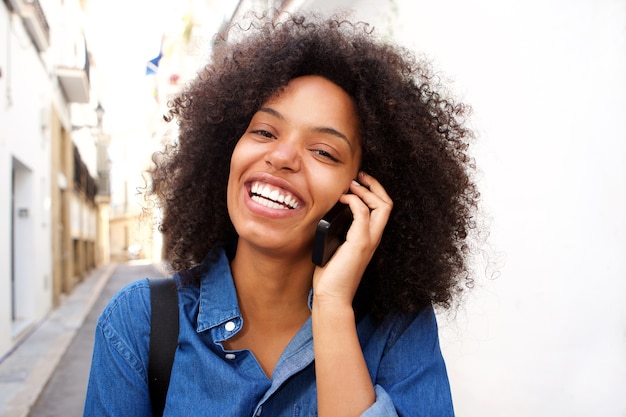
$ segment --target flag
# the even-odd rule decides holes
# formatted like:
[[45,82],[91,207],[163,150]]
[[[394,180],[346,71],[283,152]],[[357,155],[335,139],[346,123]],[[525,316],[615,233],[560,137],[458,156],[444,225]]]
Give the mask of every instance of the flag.
[[156,74],[158,69],[159,63],[162,57],[162,50],[160,50],[158,56],[148,61],[146,67],[146,75],[152,75]]

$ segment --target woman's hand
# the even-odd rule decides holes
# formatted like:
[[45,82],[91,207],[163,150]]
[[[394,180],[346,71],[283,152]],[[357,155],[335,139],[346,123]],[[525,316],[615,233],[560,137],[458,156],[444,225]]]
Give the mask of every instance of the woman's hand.
[[313,293],[312,320],[318,405],[318,413],[320,417],[359,416],[376,402],[376,395],[360,345],[357,333],[352,302],[362,276],[375,251],[379,244],[391,211],[393,203],[380,183],[372,177],[361,172],[358,177],[358,182],[354,181],[350,187],[351,194],[342,195],[340,201],[350,206],[354,220],[348,231],[346,240],[324,267],[316,267],[313,278]]
[[338,305],[351,305],[362,276],[378,245],[392,209],[393,203],[380,183],[370,175],[360,172],[357,181],[353,181],[350,187],[351,194],[344,194],[339,201],[350,206],[354,220],[347,234],[346,242],[341,245],[328,263],[323,267],[316,267],[313,279],[313,289],[316,302],[325,303],[338,303]]

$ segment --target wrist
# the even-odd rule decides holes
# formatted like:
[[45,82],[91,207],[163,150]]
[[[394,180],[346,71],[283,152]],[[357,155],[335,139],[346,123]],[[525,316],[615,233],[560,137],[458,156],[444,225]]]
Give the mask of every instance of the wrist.
[[328,317],[334,319],[349,319],[354,320],[354,311],[351,302],[333,297],[327,297],[314,295],[312,305],[312,315],[319,317]]

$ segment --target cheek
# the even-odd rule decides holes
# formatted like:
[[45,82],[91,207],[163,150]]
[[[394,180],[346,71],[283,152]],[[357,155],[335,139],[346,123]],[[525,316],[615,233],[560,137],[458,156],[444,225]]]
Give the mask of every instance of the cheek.
[[231,190],[236,180],[237,174],[236,175],[237,167],[237,163],[235,159],[231,159],[230,164],[228,179],[227,185],[228,195],[230,197]]
[[227,201],[229,212],[232,208],[233,199],[235,198],[235,195],[238,184],[238,179],[241,174],[241,160],[240,155],[239,148],[240,147],[236,146],[231,157],[229,173],[227,185]]
[[236,183],[238,178],[242,175],[244,168],[246,164],[246,156],[251,152],[246,152],[245,146],[241,145],[241,140],[235,147],[231,155],[230,163],[228,185],[230,189],[231,183]]
[[349,190],[349,185],[353,178],[347,174],[339,177],[337,176],[329,177],[333,182],[327,182],[325,186],[318,184],[316,188],[317,201],[318,203],[323,202],[323,208],[317,209],[322,212],[318,214],[320,218],[335,205],[341,196]]

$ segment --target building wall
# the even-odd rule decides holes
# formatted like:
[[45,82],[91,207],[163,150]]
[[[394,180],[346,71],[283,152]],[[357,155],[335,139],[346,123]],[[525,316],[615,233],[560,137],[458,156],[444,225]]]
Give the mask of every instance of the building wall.
[[[7,90],[8,86],[6,69],[8,59],[6,53],[0,53],[0,180],[0,201],[6,201],[0,205],[0,277],[9,277],[11,272],[10,247],[11,213],[11,207],[8,203],[11,191],[11,174],[12,170],[11,157],[9,151],[7,121],[8,116],[3,109],[7,108]],[[11,335],[11,324],[9,307],[11,302],[10,283],[9,279],[0,279],[0,335]],[[5,28],[10,27],[10,17],[5,7],[0,6],[0,27]],[[0,337],[0,353],[8,350],[10,346],[10,337]],[[9,30],[0,30],[0,45],[8,45]]]
[[[435,65],[454,81],[453,86],[474,108],[473,122],[479,135],[476,150],[486,221],[490,221],[489,257],[477,260],[477,286],[456,316],[442,317],[442,342],[449,366],[458,413],[464,416],[504,415],[511,416],[613,417],[626,415],[626,281],[626,219],[623,214],[626,198],[626,35],[626,3],[622,1],[562,0],[516,2],[512,4],[495,0],[426,2],[421,0],[406,6],[399,22],[406,40],[435,60]],[[445,16],[445,26],[431,16]]]
[[[31,33],[27,32],[21,16],[8,8],[8,3],[4,1],[0,5],[0,118],[0,231],[0,360],[53,308],[60,303],[63,294],[68,294],[85,275],[96,266],[96,242],[98,238],[98,207],[95,202],[95,180],[90,173],[84,160],[74,150],[71,106],[55,72],[59,64],[67,65],[51,42],[46,46],[36,46]],[[64,29],[63,19],[69,7],[79,8],[77,2],[68,1],[60,4],[51,2],[42,4],[50,32],[54,27]],[[88,103],[83,106],[83,113],[94,115],[94,107]],[[62,36],[50,36],[58,45],[69,40]],[[75,180],[76,166],[80,172],[80,179]],[[79,222],[72,230],[74,220]],[[94,154],[86,147],[89,156]],[[77,54],[85,51],[77,49]]]
[[50,166],[51,144],[47,129],[46,119],[50,113],[51,89],[44,64],[36,53],[20,21],[8,13],[3,3],[0,7],[0,20],[3,28],[0,40],[3,46],[3,52],[0,57],[2,76],[0,80],[0,157],[2,170],[0,192],[1,209],[0,256],[0,291],[2,298],[0,305],[0,354],[6,351],[27,328],[45,316],[51,306],[51,215]]
[[73,191],[72,181],[73,175],[73,149],[71,137],[62,124],[58,113],[53,110],[51,117],[51,134],[52,140],[51,171],[50,175],[52,194],[52,233],[53,305],[57,306],[61,300],[62,294],[71,291],[74,273],[73,261],[74,255],[74,250],[70,228],[71,218],[70,201]]
[[150,259],[156,262],[161,260],[160,246],[158,240],[155,236],[154,220],[148,214],[144,215],[136,211],[132,211],[121,215],[116,215],[111,218],[109,224],[111,241],[110,239],[111,260],[120,262],[137,259]]

